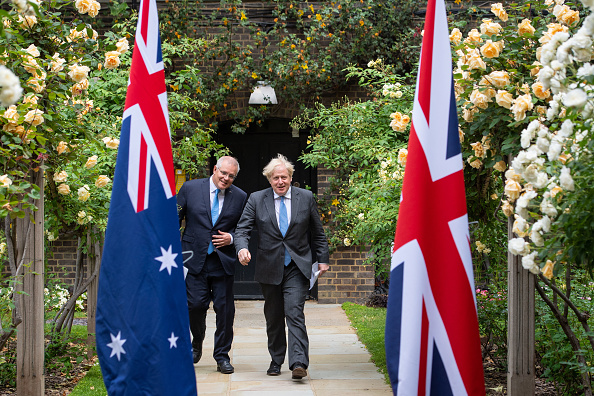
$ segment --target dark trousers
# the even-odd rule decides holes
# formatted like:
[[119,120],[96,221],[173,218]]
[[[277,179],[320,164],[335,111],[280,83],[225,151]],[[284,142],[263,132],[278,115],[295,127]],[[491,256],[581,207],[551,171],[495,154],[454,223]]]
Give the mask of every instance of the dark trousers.
[[285,320],[288,331],[289,368],[292,370],[295,363],[302,363],[307,368],[309,364],[309,343],[306,328],[304,310],[304,306],[310,283],[292,260],[284,270],[283,280],[280,285],[260,284],[265,299],[264,308],[268,340],[268,348],[272,361],[280,365],[284,363],[287,346],[287,342],[285,330]]
[[217,254],[213,253],[207,256],[203,269],[199,274],[189,272],[186,277],[186,285],[190,325],[193,339],[192,344],[194,348],[201,346],[205,336],[206,326],[206,316],[211,300],[216,314],[216,329],[214,337],[214,346],[213,357],[218,362],[230,360],[229,355],[233,338],[233,327],[235,311],[233,290],[234,276],[226,274]]

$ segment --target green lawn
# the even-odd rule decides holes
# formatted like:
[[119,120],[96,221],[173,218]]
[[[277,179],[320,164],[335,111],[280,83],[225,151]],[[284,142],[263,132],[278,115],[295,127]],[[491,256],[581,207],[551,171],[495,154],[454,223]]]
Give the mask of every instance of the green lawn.
[[387,371],[384,344],[384,338],[386,314],[386,308],[373,308],[349,302],[345,302],[342,307],[345,311],[348,318],[355,329],[360,340],[366,347],[371,355],[371,359],[378,368],[380,372],[384,374],[387,383],[390,383]]
[[81,379],[77,385],[69,395],[72,396],[107,396],[107,392],[103,382],[102,376],[99,365],[98,363],[91,368],[83,379]]

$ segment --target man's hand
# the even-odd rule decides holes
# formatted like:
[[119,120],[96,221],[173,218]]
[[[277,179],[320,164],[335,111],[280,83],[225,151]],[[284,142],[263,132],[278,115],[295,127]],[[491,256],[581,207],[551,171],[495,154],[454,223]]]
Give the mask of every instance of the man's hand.
[[329,270],[329,264],[318,264],[318,269],[320,272],[319,276],[323,275],[323,274]]
[[238,258],[241,264],[245,266],[249,263],[251,259],[251,255],[248,249],[242,248],[238,253]]
[[219,235],[213,235],[212,238],[213,245],[217,248],[223,247],[231,244],[231,234],[224,232],[218,230]]

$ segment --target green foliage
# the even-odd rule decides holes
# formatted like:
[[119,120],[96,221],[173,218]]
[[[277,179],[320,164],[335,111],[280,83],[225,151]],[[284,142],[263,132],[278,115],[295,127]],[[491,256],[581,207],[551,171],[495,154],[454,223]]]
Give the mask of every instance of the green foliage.
[[[553,316],[549,307],[545,305],[542,299],[537,299],[536,310],[537,319],[535,328],[536,336],[536,347],[537,365],[542,367],[542,377],[546,378],[559,384],[563,395],[569,395],[582,394],[581,372],[586,372],[591,378],[594,373],[592,362],[594,361],[594,352],[591,347],[589,337],[594,336],[592,333],[588,334],[583,328],[574,315],[568,315],[567,319],[581,346],[579,353],[585,357],[586,366],[579,363],[565,333],[559,324],[558,320]],[[569,293],[565,284],[557,281],[556,285],[571,296],[571,301],[583,312],[588,313],[592,311],[592,301],[594,297],[594,283],[586,272],[582,270],[575,273],[573,277],[571,289]],[[560,310],[564,311],[563,303],[559,300],[554,299],[552,290],[543,284],[544,290],[551,300],[556,301]]]
[[[45,357],[44,364],[47,370],[58,371],[66,376],[71,375],[72,368],[76,365],[80,365],[86,357],[86,347],[85,343],[86,337],[83,339],[78,339],[70,335],[63,334],[54,334],[49,344],[46,345],[45,352]],[[77,326],[82,327],[85,331],[87,326]]]
[[335,173],[331,180],[331,188],[322,196],[318,197],[323,220],[331,223],[329,241],[332,247],[356,245],[368,247],[372,253],[370,259],[376,266],[376,275],[383,279],[387,277],[386,263],[390,256],[396,223],[406,151],[405,147],[408,135],[409,114],[412,108],[413,87],[405,84],[404,78],[396,76],[394,69],[379,60],[370,63],[371,68],[363,69],[352,66],[347,69],[348,77],[355,79],[363,86],[373,89],[372,94],[373,99],[365,102],[345,102],[326,107],[319,104],[315,110],[307,112],[293,123],[297,126],[306,125],[313,127],[308,150],[300,159],[308,165],[332,169]]
[[80,380],[76,386],[69,395],[72,396],[107,396],[107,391],[104,384],[99,364],[97,363],[88,371],[84,378]]
[[385,345],[384,341],[385,337],[385,328],[386,314],[387,310],[384,308],[372,308],[348,302],[342,304],[342,308],[344,309],[348,319],[356,330],[359,340],[364,344],[371,355],[371,359],[378,368],[379,371],[384,374],[386,383],[390,383],[386,366]]
[[[274,87],[278,100],[301,108],[310,106],[323,95],[344,85],[344,69],[351,64],[363,65],[374,58],[383,58],[387,63],[394,64],[399,74],[412,71],[412,62],[416,61],[420,39],[420,20],[413,17],[418,4],[411,0],[378,0],[363,2],[344,0],[329,2],[302,2],[293,0],[269,1],[264,2],[271,10],[271,18],[262,20],[262,14],[253,12],[243,1],[228,1],[213,6],[204,1],[184,1],[170,3],[168,8],[162,13],[162,34],[166,41],[183,44],[183,50],[177,54],[188,60],[183,68],[194,67],[196,81],[188,87],[190,92],[210,107],[202,114],[214,124],[220,112],[227,111],[227,117],[237,120],[236,130],[241,133],[253,122],[259,122],[271,112],[270,106],[250,107],[245,114],[237,111],[236,92],[252,90],[258,81],[267,81]],[[249,45],[237,40],[238,33],[249,38]]]

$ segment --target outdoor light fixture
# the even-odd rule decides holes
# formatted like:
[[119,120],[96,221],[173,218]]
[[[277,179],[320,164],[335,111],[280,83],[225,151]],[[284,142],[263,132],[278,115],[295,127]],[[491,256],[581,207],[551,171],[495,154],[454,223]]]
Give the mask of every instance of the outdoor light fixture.
[[258,81],[256,86],[250,96],[248,104],[278,104],[274,89],[268,83],[264,81]]

